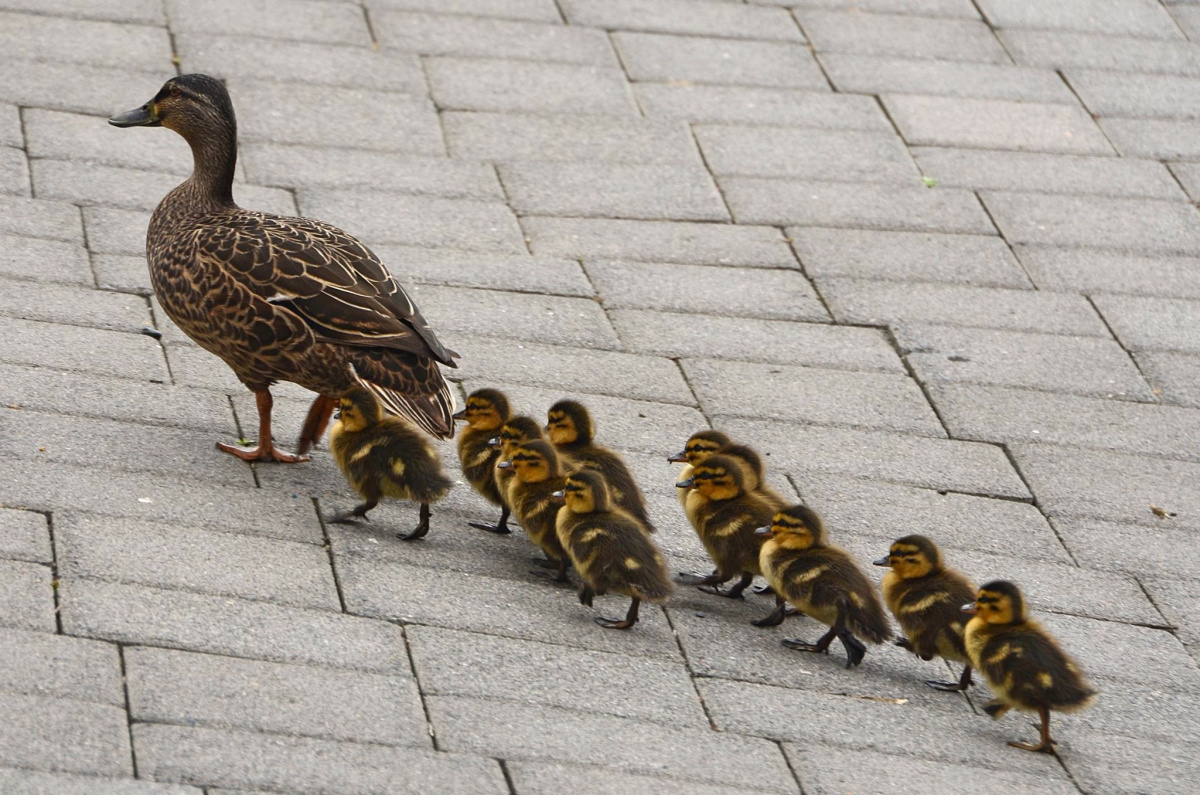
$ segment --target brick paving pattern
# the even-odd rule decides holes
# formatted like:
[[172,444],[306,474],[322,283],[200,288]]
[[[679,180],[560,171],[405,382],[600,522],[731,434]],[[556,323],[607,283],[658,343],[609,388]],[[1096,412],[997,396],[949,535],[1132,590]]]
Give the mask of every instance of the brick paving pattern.
[[[1200,777],[1200,546],[1200,214],[1200,68],[1200,5],[1180,0],[0,0],[0,716],[0,791],[7,793],[627,793],[1192,793]],[[319,517],[354,500],[324,449],[302,466],[246,465],[214,450],[216,438],[255,436],[253,401],[224,365],[174,330],[150,296],[143,237],[152,208],[192,167],[186,144],[168,132],[109,128],[104,117],[146,101],[167,77],[191,70],[226,79],[238,112],[242,146],[234,193],[245,207],[324,218],[363,238],[404,282],[446,344],[464,354],[456,388],[501,387],[530,414],[569,394],[592,406],[603,441],[621,450],[641,482],[673,570],[705,570],[705,554],[677,504],[667,458],[698,428],[717,426],[766,453],[772,485],[821,511],[834,539],[866,563],[901,534],[928,533],[973,579],[1013,578],[1103,692],[1091,712],[1054,718],[1058,757],[1022,754],[1003,742],[1035,735],[1028,717],[986,718],[984,685],[963,694],[933,693],[920,680],[958,675],[893,647],[872,648],[860,670],[784,649],[780,637],[816,635],[808,618],[767,630],[748,625],[770,608],[761,595],[731,603],[685,588],[628,634],[600,630],[570,592],[529,577],[530,544],[466,528],[494,512],[461,483],[437,509],[428,538],[407,546],[392,536],[412,523],[412,506],[386,504],[362,527],[326,526]],[[290,444],[307,404],[300,388],[277,388],[277,432]]]

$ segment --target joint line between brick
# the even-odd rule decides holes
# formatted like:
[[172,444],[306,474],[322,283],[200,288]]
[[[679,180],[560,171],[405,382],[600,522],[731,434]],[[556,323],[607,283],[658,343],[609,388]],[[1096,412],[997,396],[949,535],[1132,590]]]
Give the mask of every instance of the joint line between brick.
[[123,644],[118,643],[117,647],[127,722],[127,727],[130,745],[131,764],[134,778],[139,778],[138,766],[133,735],[133,722],[126,663]]
[[399,625],[412,672],[427,724],[427,730],[432,742],[435,752],[440,750],[435,731],[426,699],[426,694],[421,684],[410,641],[407,635],[407,626],[401,624]]
[[322,514],[319,498],[313,496],[312,501],[314,510],[322,532],[329,561],[332,576],[340,607],[343,614],[348,612],[332,546],[326,523]]

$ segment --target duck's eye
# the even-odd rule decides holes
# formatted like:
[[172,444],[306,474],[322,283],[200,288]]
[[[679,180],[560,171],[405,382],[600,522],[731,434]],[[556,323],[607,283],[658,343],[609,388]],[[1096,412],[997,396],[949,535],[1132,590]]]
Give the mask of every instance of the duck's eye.
[[172,98],[178,98],[182,95],[180,90],[177,86],[173,85],[169,88],[169,93]]

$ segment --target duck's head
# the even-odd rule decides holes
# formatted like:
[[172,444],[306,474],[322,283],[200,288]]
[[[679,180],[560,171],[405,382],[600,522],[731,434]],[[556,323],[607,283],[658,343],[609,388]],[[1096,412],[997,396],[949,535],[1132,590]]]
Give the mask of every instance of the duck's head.
[[496,437],[491,440],[492,444],[501,448],[503,458],[509,458],[516,446],[528,441],[539,440],[543,438],[541,426],[532,418],[525,415],[519,415],[510,418],[505,421]]
[[355,387],[341,398],[335,416],[346,431],[355,432],[377,424],[382,418],[382,409],[375,395],[366,389]]
[[963,612],[969,613],[988,624],[1000,625],[1019,624],[1026,620],[1024,599],[1018,587],[1010,581],[998,580],[980,586],[975,602],[963,606]]
[[236,128],[234,109],[226,88],[217,79],[201,74],[190,74],[176,77],[167,81],[153,98],[140,107],[110,118],[108,123],[121,128],[140,126],[147,127],[162,126],[174,130],[190,140],[193,136],[208,131]]
[[730,437],[720,431],[706,429],[693,434],[687,441],[683,450],[669,457],[667,461],[675,463],[687,463],[694,467],[732,443]]
[[744,482],[745,476],[743,468],[735,459],[716,454],[693,468],[692,476],[676,484],[677,488],[694,489],[703,497],[710,500],[729,500],[740,496],[745,490]]
[[935,542],[923,535],[909,535],[892,542],[888,555],[874,561],[874,565],[892,568],[896,575],[902,579],[911,579],[923,577],[941,571],[942,563],[940,551]]
[[465,408],[454,415],[454,420],[464,420],[473,431],[490,431],[501,427],[512,415],[508,399],[503,393],[495,389],[486,388],[474,391],[468,396]]
[[756,530],[757,535],[772,538],[785,547],[796,549],[824,546],[827,541],[823,522],[817,513],[805,505],[797,504],[776,513],[772,519],[771,525]]
[[601,474],[592,470],[585,470],[569,475],[560,494],[565,498],[567,507],[576,514],[603,513],[611,511],[611,499],[607,484]]
[[537,440],[520,444],[514,450],[511,458],[497,465],[503,468],[511,467],[520,481],[527,483],[538,483],[558,475],[558,458],[553,446],[544,440]]
[[546,431],[552,443],[557,445],[582,444],[590,443],[594,435],[593,423],[589,412],[583,404],[572,400],[560,400],[548,409]]

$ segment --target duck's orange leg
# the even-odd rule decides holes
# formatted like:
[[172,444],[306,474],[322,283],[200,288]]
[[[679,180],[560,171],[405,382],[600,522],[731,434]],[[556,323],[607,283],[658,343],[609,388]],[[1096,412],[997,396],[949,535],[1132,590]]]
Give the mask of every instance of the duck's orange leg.
[[257,447],[247,449],[233,444],[218,442],[217,448],[246,461],[255,462],[263,462],[272,461],[282,463],[295,463],[308,461],[310,457],[302,454],[298,455],[274,448],[271,431],[271,416],[273,400],[268,388],[255,392],[257,409],[259,418],[259,438]]
[[320,394],[313,402],[305,419],[297,445],[297,454],[304,455],[322,438],[334,410],[339,399]]

